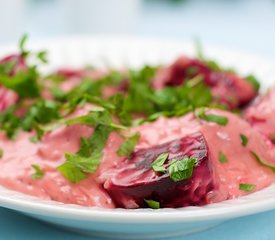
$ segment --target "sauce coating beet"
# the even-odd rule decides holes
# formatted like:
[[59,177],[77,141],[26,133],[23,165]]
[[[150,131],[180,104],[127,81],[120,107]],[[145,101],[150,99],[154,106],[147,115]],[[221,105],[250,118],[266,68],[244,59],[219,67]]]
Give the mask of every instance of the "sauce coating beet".
[[[207,194],[215,188],[212,175],[213,171],[209,159],[208,150],[203,135],[198,132],[179,139],[147,149],[140,149],[133,153],[130,159],[126,159],[111,170],[113,177],[105,182],[104,187],[110,195],[118,207],[131,208],[148,207],[143,199],[159,201],[161,207],[180,207],[196,205],[202,205],[207,204]],[[176,182],[172,181],[168,172],[164,173],[155,172],[151,166],[152,162],[162,153],[170,153],[164,165],[166,168],[173,159],[181,159],[185,157],[192,157],[197,158],[198,162],[197,166],[193,170],[193,174],[191,178]]]

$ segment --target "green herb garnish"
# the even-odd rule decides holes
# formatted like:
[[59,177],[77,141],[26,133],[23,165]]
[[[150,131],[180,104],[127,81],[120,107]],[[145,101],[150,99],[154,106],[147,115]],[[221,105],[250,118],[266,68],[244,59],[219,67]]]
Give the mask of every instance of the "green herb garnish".
[[169,170],[169,175],[172,180],[172,181],[176,182],[191,178],[192,177],[193,169],[196,165],[197,163],[197,159],[195,158],[186,158],[178,160],[174,160],[170,163]]
[[245,191],[249,192],[254,190],[256,186],[252,184],[239,184],[239,190]]
[[1,147],[0,149],[0,160],[2,158],[4,154],[4,151]]
[[269,137],[272,142],[274,142],[275,140],[275,134],[269,134]]
[[102,125],[98,125],[95,129],[93,133],[90,138],[81,138],[81,146],[76,154],[67,153],[65,154],[66,160],[63,164],[57,167],[57,168],[67,179],[73,183],[76,183],[86,178],[86,174],[95,172],[98,166],[103,155],[103,150],[108,139],[109,135],[113,129]]
[[118,155],[121,156],[127,156],[125,157],[129,158],[134,149],[136,145],[139,141],[140,139],[140,135],[139,133],[135,133],[124,141],[119,148],[117,152]]
[[161,154],[155,159],[151,165],[151,166],[155,172],[160,172],[165,173],[167,171],[165,167],[163,166],[169,155],[168,153],[163,153]]
[[45,51],[41,51],[37,53],[37,58],[43,63],[47,63],[48,62],[47,57],[47,52]]
[[205,120],[209,122],[213,122],[223,126],[227,125],[228,121],[228,118],[227,117],[213,114],[206,114],[204,109],[202,109],[198,111],[197,116],[201,119]]
[[261,165],[268,168],[274,172],[275,172],[275,166],[271,165],[267,163],[262,160],[261,159],[255,152],[251,151],[250,152],[257,162]]
[[38,143],[39,142],[39,138],[37,136],[33,136],[29,138],[30,142],[34,143]]
[[32,167],[35,171],[36,172],[32,174],[32,179],[34,180],[41,179],[44,175],[44,173],[40,166],[35,164],[32,164]]
[[25,46],[28,38],[28,34],[25,33],[21,38],[19,41],[19,48],[22,56],[26,56],[28,53],[28,51],[26,51]]
[[258,81],[255,76],[251,75],[250,75],[246,77],[245,76],[245,80],[246,80],[253,86],[256,91],[258,91],[260,87],[260,83]]
[[246,147],[244,146],[246,146],[248,142],[248,138],[243,134],[240,134],[241,142],[242,142],[242,146]]
[[160,202],[154,200],[150,200],[144,199],[144,200],[149,207],[153,209],[159,209],[160,207]]
[[224,163],[228,162],[227,156],[222,152],[219,152],[219,156],[217,157],[219,157],[219,161],[220,163]]

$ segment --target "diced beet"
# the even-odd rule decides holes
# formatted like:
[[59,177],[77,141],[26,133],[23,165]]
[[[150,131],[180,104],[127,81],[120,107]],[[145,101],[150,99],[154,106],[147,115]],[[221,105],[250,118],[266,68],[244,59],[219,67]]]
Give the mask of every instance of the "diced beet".
[[204,78],[204,82],[212,89],[212,93],[219,103],[222,103],[226,105],[231,108],[239,107],[247,104],[257,95],[257,91],[249,82],[233,73],[229,72],[221,71],[215,71],[210,68],[203,62],[198,60],[185,57],[178,58],[178,60],[165,70],[161,70],[157,76],[154,84],[156,88],[160,88],[166,86],[177,86],[182,84],[185,80],[190,79],[198,75],[200,75]]
[[[160,207],[181,207],[195,205],[202,205],[207,204],[207,194],[214,189],[213,174],[211,163],[209,160],[208,150],[203,135],[198,132],[179,139],[157,146],[151,148],[139,150],[133,153],[130,159],[126,159],[114,168],[110,169],[112,177],[104,183],[104,187],[110,195],[117,205],[117,207],[128,208],[133,208],[148,207],[144,200],[154,200],[160,202]],[[194,168],[192,177],[188,179],[176,182],[171,179],[168,172],[164,173],[155,172],[151,166],[152,162],[162,153],[169,153],[169,156],[164,165],[168,167],[169,163],[174,159],[181,159],[185,157],[193,157],[198,159],[198,165]]]

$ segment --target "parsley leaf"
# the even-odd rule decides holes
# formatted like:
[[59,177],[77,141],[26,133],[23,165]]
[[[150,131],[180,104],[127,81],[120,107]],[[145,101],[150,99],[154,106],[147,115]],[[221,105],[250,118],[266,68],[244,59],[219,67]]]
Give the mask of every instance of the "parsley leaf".
[[258,81],[255,76],[251,75],[249,75],[245,77],[245,81],[246,79],[253,87],[256,91],[258,91],[260,87],[260,83]]
[[25,46],[28,38],[28,34],[25,33],[21,38],[19,42],[19,48],[22,56],[26,56],[28,53],[28,51],[26,51]]
[[37,80],[39,76],[38,72],[35,66],[31,66],[24,70],[20,70],[16,72],[13,76],[11,76],[4,74],[0,74],[0,83],[6,87],[14,91],[22,98],[31,98],[38,97],[40,94],[40,88],[38,84]]
[[35,171],[36,172],[32,174],[32,179],[34,180],[41,179],[44,175],[44,173],[40,166],[35,164],[32,164],[32,167]]
[[95,112],[90,113],[86,115],[67,120],[66,123],[67,125],[80,124],[91,126],[95,126],[99,124],[117,129],[128,129],[120,125],[113,123],[111,113],[103,109],[103,112],[102,110]]
[[38,143],[39,141],[39,140],[38,136],[33,136],[29,138],[30,142],[34,143]]
[[166,168],[163,166],[169,155],[168,153],[163,153],[161,154],[155,159],[151,165],[151,166],[155,172],[160,172],[164,173],[166,172]]
[[202,109],[198,111],[197,116],[201,119],[205,120],[209,122],[213,122],[223,126],[227,125],[228,121],[228,118],[224,116],[221,116],[213,114],[206,114],[204,110],[205,109]]
[[149,207],[153,209],[159,209],[160,207],[160,202],[154,200],[150,200],[144,199],[144,200]]
[[118,155],[121,156],[126,156],[128,158],[130,156],[138,142],[139,142],[140,138],[140,134],[139,133],[135,133],[124,141],[119,148],[117,152]]
[[239,190],[245,191],[249,192],[254,190],[256,186],[252,184],[239,184]]
[[5,131],[6,134],[8,138],[13,139],[15,138],[16,134],[20,128],[21,122],[20,118],[16,116],[16,106],[13,106],[9,107],[0,114],[0,129],[4,131]]
[[39,51],[36,55],[39,60],[43,63],[47,63],[48,62],[47,57],[47,51]]
[[2,158],[4,154],[4,151],[1,147],[0,149],[0,160]]
[[224,163],[228,162],[227,156],[222,152],[219,152],[219,161],[220,163]]
[[169,171],[169,175],[172,181],[176,182],[191,178],[192,177],[193,169],[196,165],[197,163],[197,159],[195,158],[183,158],[185,159],[175,160],[171,163],[170,162]]
[[72,162],[67,160],[65,163],[57,167],[57,170],[61,172],[65,178],[69,180],[70,182],[75,183],[79,182],[79,181],[83,180],[87,177],[85,173],[83,172],[81,168],[77,167],[75,163],[77,162],[75,161]]
[[60,118],[60,114],[59,112],[60,108],[60,104],[56,102],[41,99],[35,102],[30,106],[29,110],[24,118],[22,122],[22,128],[27,131],[29,131],[32,129],[34,122],[41,124],[45,124],[49,123],[53,120],[59,119]]
[[271,165],[267,163],[262,160],[261,159],[255,152],[251,151],[250,152],[251,154],[259,164],[263,166],[268,168],[274,172],[275,172],[275,166]]
[[103,151],[106,143],[108,139],[109,135],[113,129],[102,125],[98,125],[95,129],[93,133],[90,138],[81,138],[81,146],[79,150],[76,154],[67,153],[65,154],[66,160],[63,164],[57,167],[57,168],[67,179],[73,183],[76,183],[86,178],[86,173],[91,173],[95,172],[98,166],[103,155]]
[[273,133],[269,134],[269,137],[272,143],[275,144],[275,134],[271,134]]
[[248,138],[243,134],[240,134],[241,142],[242,142],[242,146],[246,147],[244,146],[246,146],[248,142]]

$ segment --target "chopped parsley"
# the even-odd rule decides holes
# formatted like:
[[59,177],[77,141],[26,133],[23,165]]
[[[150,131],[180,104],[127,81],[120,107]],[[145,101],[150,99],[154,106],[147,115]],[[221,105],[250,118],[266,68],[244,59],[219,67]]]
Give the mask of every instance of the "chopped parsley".
[[240,134],[240,135],[242,146],[246,147],[244,146],[246,146],[248,142],[248,138],[243,134]]
[[34,180],[41,179],[44,175],[44,173],[40,166],[35,164],[32,164],[32,167],[35,171],[36,172],[32,174],[32,179]]
[[245,191],[249,192],[254,190],[256,186],[252,184],[239,184],[239,190]]
[[269,134],[269,137],[272,143],[275,143],[275,134]]
[[33,136],[29,138],[30,142],[34,143],[38,143],[39,141],[39,140],[38,136]]
[[39,97],[40,95],[40,87],[38,83],[38,80],[39,74],[36,66],[30,66],[23,70],[19,70],[12,75],[8,75],[0,73],[0,84],[1,84],[17,93],[21,98],[32,98]]
[[163,153],[161,154],[155,159],[151,165],[151,166],[155,172],[160,172],[164,173],[166,172],[166,168],[163,166],[169,155],[168,153]]
[[249,76],[245,77],[245,81],[246,79],[253,87],[256,91],[258,91],[260,87],[260,85],[258,81],[255,76],[251,75],[247,75]]
[[228,118],[227,117],[213,114],[206,114],[204,109],[200,109],[197,113],[198,118],[205,120],[209,122],[213,122],[223,126],[227,125],[228,121]]
[[43,63],[47,63],[48,62],[47,57],[47,52],[45,51],[41,51],[37,53],[37,59],[38,59]]
[[170,163],[169,170],[169,175],[172,181],[176,182],[188,179],[192,177],[193,169],[197,164],[197,159],[195,158],[186,158],[178,160],[174,160]]
[[0,149],[0,160],[2,158],[4,154],[4,151],[1,147]]
[[251,154],[258,163],[263,166],[268,168],[274,172],[275,172],[275,166],[269,164],[263,161],[255,152],[251,151],[250,152]]
[[220,163],[224,163],[228,162],[228,158],[227,157],[224,153],[220,151],[218,156],[219,160]]
[[95,126],[99,124],[100,124],[106,127],[111,127],[115,129],[128,129],[124,127],[124,126],[116,124],[112,121],[112,117],[110,113],[110,112],[103,110],[104,111],[99,110],[101,111],[92,112],[82,116],[67,120],[67,121],[64,122],[69,126],[70,125],[77,124],[81,124],[89,126]]
[[140,134],[138,133],[136,133],[126,139],[121,145],[117,152],[118,155],[121,156],[127,156],[125,157],[129,158],[134,149],[136,145],[139,142],[140,138]]
[[153,209],[159,209],[160,207],[160,202],[154,200],[150,200],[144,199],[144,200],[149,207]]
[[19,41],[19,48],[22,56],[24,56],[28,54],[28,51],[26,51],[25,46],[28,38],[28,34],[24,34]]
[[77,153],[74,154],[68,153],[65,154],[66,160],[63,164],[57,167],[57,168],[67,179],[73,183],[76,183],[86,178],[87,177],[87,173],[91,173],[95,172],[98,166],[103,155],[103,151],[106,143],[108,139],[109,135],[113,129],[109,127],[99,124],[95,129],[91,136],[88,138],[81,138],[81,146]]

